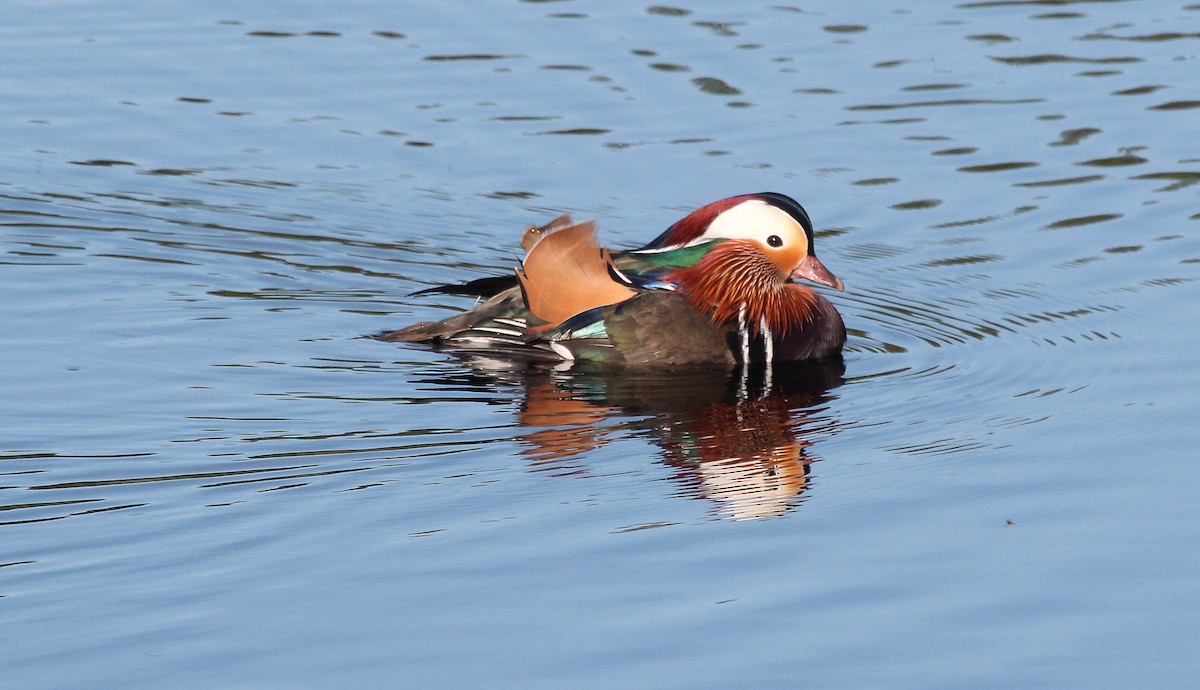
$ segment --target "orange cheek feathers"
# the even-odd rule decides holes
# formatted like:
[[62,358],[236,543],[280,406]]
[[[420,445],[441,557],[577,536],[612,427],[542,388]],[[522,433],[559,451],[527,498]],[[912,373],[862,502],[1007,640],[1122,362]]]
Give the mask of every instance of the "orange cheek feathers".
[[764,252],[770,259],[784,277],[789,276],[799,265],[807,253],[805,247],[801,246],[793,246],[783,249],[770,249]]

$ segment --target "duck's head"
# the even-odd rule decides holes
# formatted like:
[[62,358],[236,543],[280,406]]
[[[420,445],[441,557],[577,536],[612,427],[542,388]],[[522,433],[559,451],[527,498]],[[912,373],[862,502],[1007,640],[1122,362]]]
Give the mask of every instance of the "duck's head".
[[724,249],[731,252],[733,246],[757,248],[781,272],[784,280],[803,279],[843,291],[845,285],[817,259],[813,243],[813,226],[808,214],[800,204],[786,195],[769,192],[732,197],[708,204],[676,222],[657,238],[638,251],[669,251],[724,240],[739,240]]

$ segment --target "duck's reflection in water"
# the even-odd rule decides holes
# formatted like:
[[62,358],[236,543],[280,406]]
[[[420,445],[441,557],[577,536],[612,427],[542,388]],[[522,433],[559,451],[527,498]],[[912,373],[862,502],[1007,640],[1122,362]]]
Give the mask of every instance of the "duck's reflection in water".
[[494,361],[469,360],[477,372],[489,369],[501,378],[520,377],[524,394],[518,414],[519,425],[529,430],[517,438],[524,446],[522,453],[536,469],[567,475],[588,473],[595,468],[585,463],[584,455],[629,434],[648,438],[661,450],[663,462],[672,468],[681,494],[714,501],[719,517],[749,519],[778,516],[799,503],[808,487],[811,460],[806,453],[812,442],[804,437],[818,429],[825,434],[836,422],[820,415],[831,391],[841,384],[845,364],[840,359],[794,365],[768,372],[693,371],[668,373],[622,370],[556,372],[551,370],[496,371]]

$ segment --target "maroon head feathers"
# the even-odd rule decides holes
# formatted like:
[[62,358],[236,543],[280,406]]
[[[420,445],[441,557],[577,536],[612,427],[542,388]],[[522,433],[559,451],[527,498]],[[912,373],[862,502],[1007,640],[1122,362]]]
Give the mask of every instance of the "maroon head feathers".
[[741,195],[720,200],[706,205],[689,214],[672,225],[658,237],[642,249],[656,249],[684,245],[702,236],[718,215],[727,210],[750,199],[754,198],[758,195]]
[[[811,221],[805,209],[793,199],[783,194],[772,192],[762,192],[751,194],[739,195],[714,202],[700,208],[673,224],[659,236],[639,250],[658,250],[683,246],[704,238],[710,231],[712,225],[721,214],[748,201],[757,201],[784,212],[803,228],[808,240],[809,250],[813,254],[813,229]],[[724,237],[732,236],[724,233]]]

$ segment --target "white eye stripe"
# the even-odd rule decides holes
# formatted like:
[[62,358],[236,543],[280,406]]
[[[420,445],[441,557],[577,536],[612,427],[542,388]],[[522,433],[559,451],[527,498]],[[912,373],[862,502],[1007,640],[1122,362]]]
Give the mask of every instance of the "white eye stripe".
[[[753,239],[770,246],[781,246],[789,240],[807,243],[804,229],[791,215],[779,208],[760,200],[754,199],[742,203],[719,214],[705,231],[702,240],[717,238],[738,239]],[[769,238],[774,235],[785,241],[779,245],[769,244]]]

